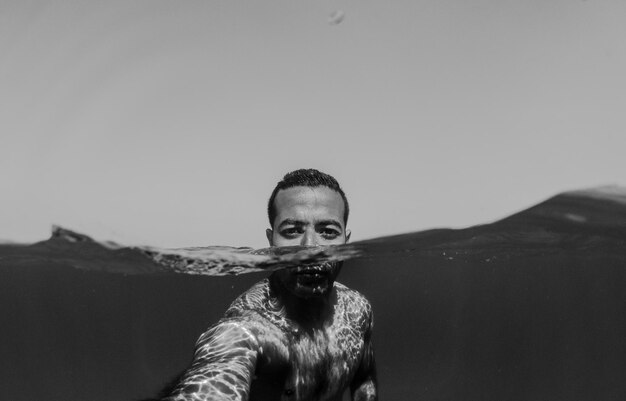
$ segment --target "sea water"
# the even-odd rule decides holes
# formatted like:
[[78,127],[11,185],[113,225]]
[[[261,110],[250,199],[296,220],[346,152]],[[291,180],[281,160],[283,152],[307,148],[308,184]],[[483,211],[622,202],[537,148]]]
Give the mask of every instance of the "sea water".
[[57,228],[50,240],[28,246],[0,245],[0,374],[3,400],[138,400],[152,397],[189,365],[197,337],[219,319],[232,300],[271,270],[295,263],[312,263],[322,260],[345,260],[339,281],[363,293],[372,303],[375,315],[374,340],[381,400],[626,400],[626,196],[622,190],[566,193],[501,221],[462,230],[433,230],[369,240],[338,248],[273,250],[215,247],[168,250],[152,248],[130,248],[110,243],[97,243],[86,236]]

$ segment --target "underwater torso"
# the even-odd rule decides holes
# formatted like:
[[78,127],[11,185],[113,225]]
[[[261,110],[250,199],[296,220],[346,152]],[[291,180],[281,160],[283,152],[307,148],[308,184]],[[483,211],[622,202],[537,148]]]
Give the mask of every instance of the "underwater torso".
[[257,340],[259,349],[254,376],[251,383],[249,400],[253,401],[270,400],[283,400],[322,401],[341,400],[343,394],[350,385],[357,372],[365,351],[366,335],[370,330],[372,322],[372,313],[370,305],[363,296],[339,283],[335,283],[332,296],[332,314],[318,327],[306,327],[287,317],[284,309],[272,292],[268,281],[264,279],[234,301],[219,324],[238,323],[246,327]]

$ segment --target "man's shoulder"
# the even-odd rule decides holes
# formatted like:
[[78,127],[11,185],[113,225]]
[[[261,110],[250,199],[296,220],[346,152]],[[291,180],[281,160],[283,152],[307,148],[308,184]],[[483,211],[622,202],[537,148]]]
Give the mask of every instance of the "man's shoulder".
[[360,305],[366,306],[370,306],[370,303],[366,297],[362,294],[356,290],[350,288],[343,284],[339,282],[335,282],[335,287],[339,299],[344,299],[356,302]]
[[235,321],[246,326],[253,327],[255,331],[259,331],[262,326],[266,330],[271,329],[272,326],[284,330],[288,329],[288,323],[283,314],[283,307],[271,293],[269,279],[264,279],[253,286],[234,300],[224,314],[220,322],[231,322]]
[[220,320],[208,328],[202,337],[214,337],[217,333],[234,332],[240,332],[251,337],[257,337],[258,332],[263,328],[267,326],[267,317],[264,316],[263,310],[267,308],[265,305],[267,300],[267,289],[268,285],[267,280],[262,280],[254,285],[235,299],[228,308]]
[[370,321],[373,319],[373,314],[372,307],[368,299],[361,293],[338,282],[335,282],[335,287],[337,294],[338,303],[343,309],[345,314],[359,321],[363,320]]
[[234,300],[226,311],[224,317],[226,318],[239,316],[249,313],[247,312],[257,311],[262,308],[266,308],[269,301],[269,279],[265,279],[258,282],[246,291],[240,295]]

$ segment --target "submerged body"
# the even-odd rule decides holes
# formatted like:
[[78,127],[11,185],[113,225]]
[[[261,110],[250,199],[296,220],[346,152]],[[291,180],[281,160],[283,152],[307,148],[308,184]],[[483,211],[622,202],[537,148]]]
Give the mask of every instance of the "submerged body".
[[[371,341],[373,318],[371,306],[362,295],[336,282],[342,262],[290,267],[276,271],[235,300],[220,321],[201,336],[196,345],[195,359],[167,400],[256,401],[341,401],[346,390],[351,389],[353,401],[375,401],[377,397],[374,356]],[[349,240],[350,232],[346,227],[349,208],[345,195],[334,178],[313,169],[290,172],[277,184],[268,203],[268,215],[271,227],[265,231],[271,247],[303,246],[307,247],[341,245]]]
[[376,391],[373,349],[371,344],[372,310],[367,300],[360,294],[338,283],[334,284],[322,313],[318,314],[319,308],[311,309],[309,314],[286,298],[290,295],[281,291],[280,282],[271,277],[258,283],[234,301],[221,320],[198,339],[194,362],[168,400],[260,400],[339,401],[347,389],[351,389],[353,400],[376,400]]

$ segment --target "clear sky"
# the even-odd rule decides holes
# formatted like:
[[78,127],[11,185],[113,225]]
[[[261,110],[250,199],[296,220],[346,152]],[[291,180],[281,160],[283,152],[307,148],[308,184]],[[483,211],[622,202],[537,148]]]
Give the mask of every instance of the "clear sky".
[[173,247],[211,245],[265,247],[266,201],[275,183],[290,169],[312,167],[331,173],[341,182],[351,202],[353,240],[440,227],[461,227],[494,221],[564,190],[611,184],[626,185],[626,8],[624,0],[339,0],[49,1],[1,0],[0,5],[0,239],[27,242],[47,238],[52,224],[126,243]]

